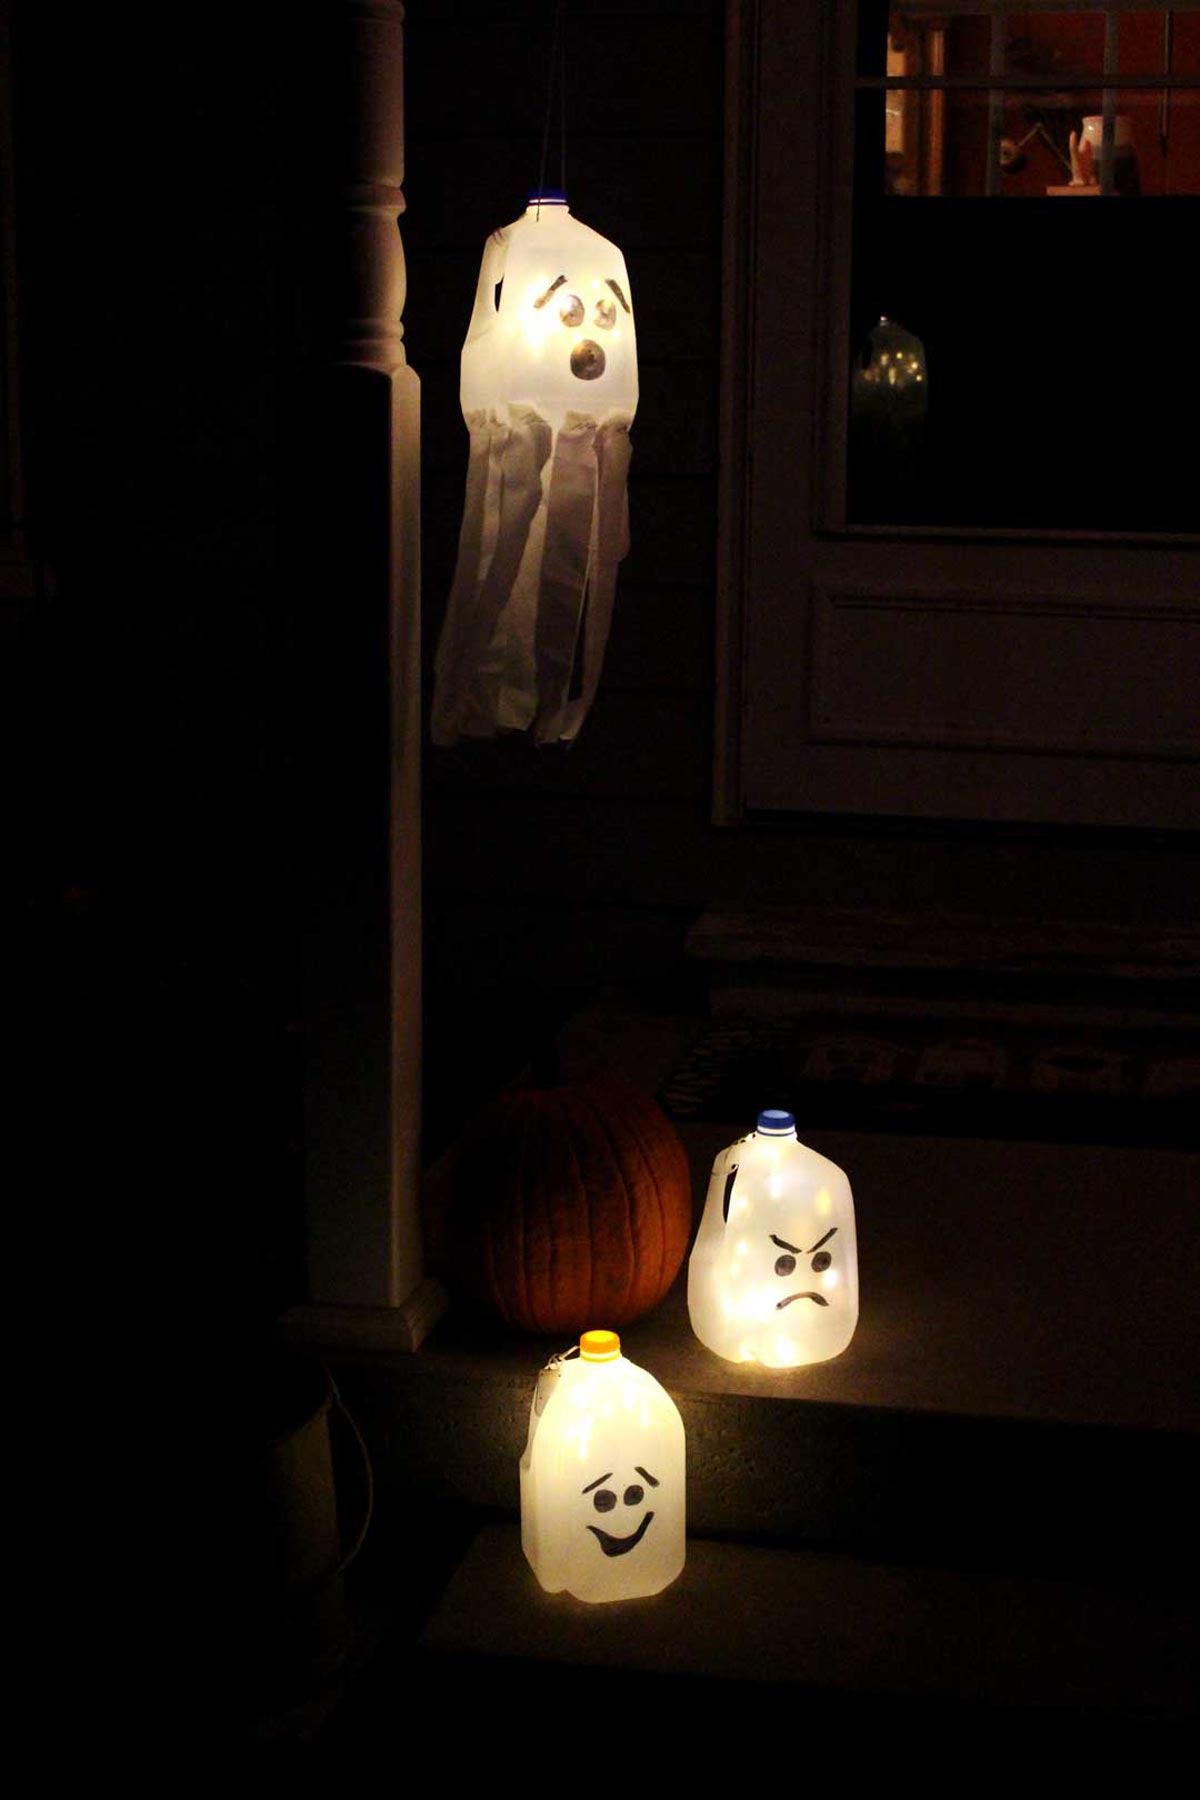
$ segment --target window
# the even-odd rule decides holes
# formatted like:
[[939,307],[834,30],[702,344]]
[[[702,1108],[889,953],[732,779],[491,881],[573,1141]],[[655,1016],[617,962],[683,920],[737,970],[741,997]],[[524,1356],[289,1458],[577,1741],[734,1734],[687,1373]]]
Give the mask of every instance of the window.
[[855,59],[854,217],[848,312],[852,367],[845,486],[831,483],[825,511],[835,521],[1171,532],[1194,522],[1195,461],[1181,452],[1174,423],[1200,406],[1200,371],[1182,298],[1192,283],[1200,176],[1200,12],[929,5],[922,0],[900,7],[862,0]]
[[1200,400],[1188,307],[1192,246],[1200,239],[1199,8],[982,4],[795,8],[775,0],[740,7],[731,69],[731,232],[727,294],[723,614],[732,646],[718,771],[723,817],[829,812],[1061,824],[1186,826],[1197,823],[1197,458],[1187,435]]

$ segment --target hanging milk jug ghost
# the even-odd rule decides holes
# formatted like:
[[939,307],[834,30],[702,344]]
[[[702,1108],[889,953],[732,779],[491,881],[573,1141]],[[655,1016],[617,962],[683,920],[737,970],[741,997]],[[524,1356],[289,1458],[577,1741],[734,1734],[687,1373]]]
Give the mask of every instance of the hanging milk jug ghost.
[[528,1440],[520,1465],[522,1548],[542,1587],[553,1594],[564,1590],[589,1603],[655,1595],[679,1575],[685,1562],[685,1437],[680,1413],[655,1378],[620,1354],[620,1340],[614,1332],[593,1330],[581,1336],[578,1358],[554,1359],[540,1375],[531,1409]]
[[793,1114],[775,1110],[760,1112],[757,1130],[719,1154],[714,1164],[702,1219],[688,1267],[688,1305],[693,1331],[708,1348],[730,1361],[756,1361],[770,1367],[789,1367],[826,1360],[844,1351],[854,1332],[858,1313],[858,1279],[854,1209],[850,1185],[842,1169],[797,1141]]
[[461,359],[461,403],[471,442],[456,570],[436,660],[432,734],[436,744],[529,729],[539,743],[575,737],[596,691],[612,613],[617,565],[629,547],[626,482],[630,453],[629,430],[639,398],[634,323],[626,264],[618,248],[572,216],[561,195],[541,195],[520,219],[492,234],[484,250],[475,304]]

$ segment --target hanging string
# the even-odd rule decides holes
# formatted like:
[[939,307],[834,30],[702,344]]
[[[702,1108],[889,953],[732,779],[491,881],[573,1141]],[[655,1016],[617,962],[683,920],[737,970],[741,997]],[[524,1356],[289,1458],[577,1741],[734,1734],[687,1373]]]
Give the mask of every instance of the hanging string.
[[556,66],[559,72],[560,108],[561,171],[562,192],[565,196],[565,127],[566,105],[566,63],[564,43],[564,0],[556,0],[547,81],[547,95],[537,187],[537,208],[535,216],[540,220],[540,204],[544,188],[550,129],[554,103]]
[[560,1],[559,10],[560,16],[560,190],[565,198],[567,190],[566,183],[566,78],[567,64],[566,39],[566,18],[565,7]]

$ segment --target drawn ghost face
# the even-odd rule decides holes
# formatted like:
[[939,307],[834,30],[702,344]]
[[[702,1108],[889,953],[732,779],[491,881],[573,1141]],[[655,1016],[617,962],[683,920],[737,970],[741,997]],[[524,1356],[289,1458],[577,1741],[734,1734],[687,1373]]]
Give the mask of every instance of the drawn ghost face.
[[[609,356],[619,357],[625,336],[621,311],[632,324],[632,312],[621,281],[612,276],[602,277],[593,272],[573,283],[561,272],[538,293],[529,292],[518,299],[522,314],[520,326],[528,351],[554,366],[562,358],[576,382],[587,383],[599,381],[607,374]],[[580,406],[586,404],[585,395],[579,394]]]
[[685,1558],[685,1489],[684,1434],[681,1417],[670,1398],[650,1374],[622,1358],[609,1366],[589,1367],[581,1361],[565,1363],[560,1379],[540,1418],[534,1422],[521,1469],[522,1535],[526,1553],[542,1586],[552,1593],[564,1590],[585,1601],[628,1599],[657,1593],[679,1574]]
[[629,281],[623,256],[616,246],[571,216],[564,203],[542,204],[492,238],[483,260],[475,308],[462,359],[463,411],[530,405],[557,430],[570,410],[600,421],[614,410],[632,417],[638,398],[635,331]]
[[689,1265],[689,1310],[693,1328],[702,1342],[727,1360],[759,1362],[770,1367],[790,1367],[825,1360],[839,1354],[851,1340],[857,1321],[858,1293],[855,1224],[851,1191],[843,1170],[797,1141],[791,1136],[756,1133],[722,1153],[714,1167],[703,1218]]
[[588,1522],[586,1529],[593,1534],[603,1555],[610,1558],[626,1555],[637,1549],[647,1534],[655,1516],[646,1488],[658,1489],[660,1480],[639,1464],[630,1473],[634,1477],[620,1493],[620,1478],[613,1487],[614,1470],[597,1477],[583,1488],[582,1495],[589,1496],[597,1518]]

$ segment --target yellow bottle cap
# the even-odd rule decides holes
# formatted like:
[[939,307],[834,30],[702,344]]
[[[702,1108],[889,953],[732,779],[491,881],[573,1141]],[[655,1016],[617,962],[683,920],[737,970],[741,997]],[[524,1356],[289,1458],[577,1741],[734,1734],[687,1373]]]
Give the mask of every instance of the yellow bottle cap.
[[607,1361],[616,1359],[620,1354],[620,1340],[618,1334],[612,1331],[599,1329],[583,1332],[580,1341],[580,1354],[583,1359],[593,1361]]

